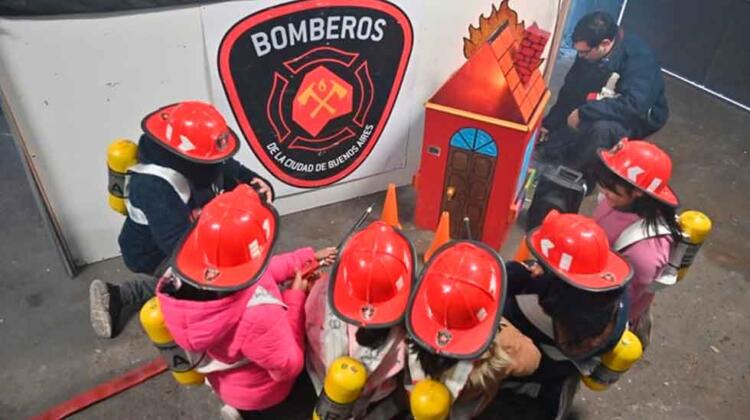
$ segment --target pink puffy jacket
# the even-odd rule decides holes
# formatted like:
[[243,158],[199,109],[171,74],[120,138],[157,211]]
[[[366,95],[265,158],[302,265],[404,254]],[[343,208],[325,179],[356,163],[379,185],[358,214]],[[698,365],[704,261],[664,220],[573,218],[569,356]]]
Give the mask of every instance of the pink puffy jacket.
[[[204,353],[214,359],[229,365],[247,359],[248,363],[232,369],[207,374],[207,378],[215,391],[226,404],[241,410],[263,410],[278,404],[286,398],[304,365],[304,335],[305,321],[304,310],[305,292],[289,289],[281,293],[277,284],[291,278],[307,262],[315,258],[313,248],[304,248],[293,252],[272,257],[266,270],[259,281],[251,287],[217,300],[205,301],[179,300],[161,292],[162,280],[157,288],[157,294],[167,327],[178,345],[191,352]],[[257,287],[262,287],[286,305],[264,304],[246,307]]]

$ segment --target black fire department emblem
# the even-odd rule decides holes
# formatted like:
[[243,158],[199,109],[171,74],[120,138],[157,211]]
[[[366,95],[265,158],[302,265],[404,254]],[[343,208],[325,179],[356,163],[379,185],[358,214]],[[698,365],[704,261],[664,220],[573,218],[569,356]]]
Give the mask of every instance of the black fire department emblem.
[[219,49],[219,72],[229,103],[247,141],[258,158],[271,173],[284,182],[293,186],[312,188],[331,184],[347,176],[363,162],[376,144],[389,117],[400,88],[412,49],[412,26],[406,15],[396,6],[382,0],[306,0],[272,7],[243,18],[227,32]]

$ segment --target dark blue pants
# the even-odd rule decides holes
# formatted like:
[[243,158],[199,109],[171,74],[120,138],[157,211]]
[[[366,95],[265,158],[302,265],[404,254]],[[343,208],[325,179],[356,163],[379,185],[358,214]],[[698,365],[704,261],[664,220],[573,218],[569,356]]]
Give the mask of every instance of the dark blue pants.
[[139,307],[155,295],[155,289],[158,281],[161,275],[165,270],[169,259],[163,253],[160,252],[146,255],[135,263],[129,263],[128,259],[124,258],[127,267],[132,271],[136,273],[143,274],[148,277],[134,279],[119,285],[120,295],[123,305],[134,305]]

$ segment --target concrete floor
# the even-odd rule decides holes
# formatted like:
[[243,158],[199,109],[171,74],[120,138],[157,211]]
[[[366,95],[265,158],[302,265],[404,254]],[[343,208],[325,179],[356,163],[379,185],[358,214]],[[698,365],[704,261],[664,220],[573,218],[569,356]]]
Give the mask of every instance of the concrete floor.
[[[675,164],[673,185],[679,193],[685,208],[699,208],[714,219],[714,231],[684,283],[658,297],[654,306],[655,326],[653,344],[643,360],[612,389],[604,393],[581,392],[576,399],[575,419],[721,419],[744,418],[750,413],[750,400],[744,396],[750,384],[750,258],[750,222],[745,218],[750,216],[750,162],[748,138],[750,115],[679,82],[669,79],[667,85],[672,114],[668,125],[652,139],[672,153]],[[18,156],[3,121],[0,132],[0,310],[0,420],[28,417],[156,356],[137,322],[133,322],[114,340],[96,340],[88,325],[87,286],[94,277],[117,283],[133,277],[118,258],[87,266],[75,280],[66,277],[32,198]],[[206,387],[194,388],[180,387],[166,374],[73,416],[82,419],[136,419],[217,418],[219,402]],[[279,251],[306,245],[320,247],[336,243],[349,222],[371,202],[382,203],[383,194],[374,195],[283,217]],[[411,222],[415,195],[408,186],[399,190],[401,221],[419,251],[427,248],[432,233],[416,230]],[[311,396],[292,395],[285,418],[309,418]],[[514,232],[503,252],[505,257],[512,255],[519,233]]]

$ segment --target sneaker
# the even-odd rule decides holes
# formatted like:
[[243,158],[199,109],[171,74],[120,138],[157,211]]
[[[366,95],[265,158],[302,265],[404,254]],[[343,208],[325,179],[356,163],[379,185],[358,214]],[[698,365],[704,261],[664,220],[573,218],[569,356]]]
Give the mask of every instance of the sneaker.
[[235,408],[225,404],[220,411],[220,415],[222,420],[242,420],[242,417],[239,411]]
[[122,309],[122,302],[119,291],[119,287],[102,281],[98,279],[94,279],[90,285],[89,291],[90,307],[90,321],[93,329],[96,335],[103,338],[112,338],[115,330],[115,325]]

